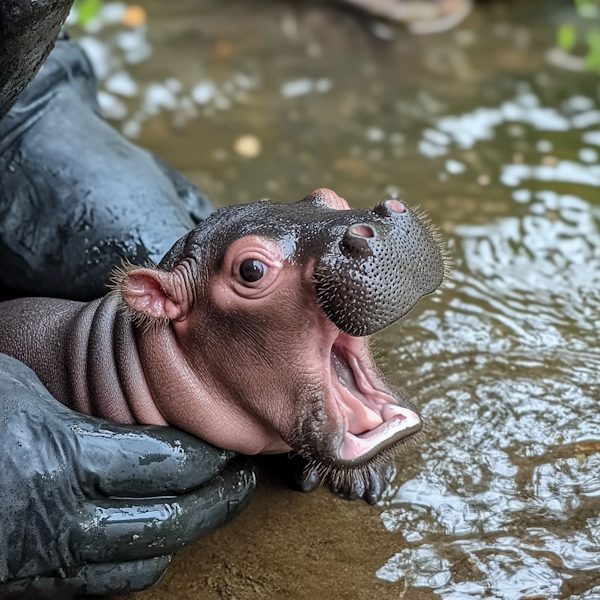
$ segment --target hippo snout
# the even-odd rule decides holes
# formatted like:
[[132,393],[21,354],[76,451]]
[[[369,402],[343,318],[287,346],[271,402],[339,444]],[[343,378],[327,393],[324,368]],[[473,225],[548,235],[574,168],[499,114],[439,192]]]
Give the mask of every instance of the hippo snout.
[[339,329],[352,336],[366,336],[381,330],[402,317],[425,295],[434,292],[444,280],[445,263],[437,236],[425,219],[396,200],[390,199],[381,203],[370,211],[361,211],[362,220],[349,224],[337,244],[333,244],[323,255],[315,270],[315,282],[319,303],[327,315]]

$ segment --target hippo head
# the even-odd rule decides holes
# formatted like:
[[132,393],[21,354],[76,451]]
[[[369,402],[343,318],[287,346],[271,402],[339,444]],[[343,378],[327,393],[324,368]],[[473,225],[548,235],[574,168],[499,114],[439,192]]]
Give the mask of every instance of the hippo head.
[[182,357],[189,367],[180,378],[193,380],[194,394],[182,392],[161,403],[159,396],[177,384],[163,374],[162,390],[152,390],[158,407],[167,421],[222,447],[248,454],[295,451],[306,458],[313,469],[333,480],[358,476],[387,462],[392,453],[423,429],[421,418],[403,391],[392,388],[374,365],[367,337],[401,318],[425,295],[437,290],[444,278],[446,265],[440,241],[422,217],[396,200],[386,200],[372,209],[351,210],[346,202],[330,190],[318,190],[297,204],[264,202],[222,208],[177,242],[157,267],[124,269],[117,280],[127,308],[138,321],[139,344],[152,335],[151,347],[175,345],[168,351]]

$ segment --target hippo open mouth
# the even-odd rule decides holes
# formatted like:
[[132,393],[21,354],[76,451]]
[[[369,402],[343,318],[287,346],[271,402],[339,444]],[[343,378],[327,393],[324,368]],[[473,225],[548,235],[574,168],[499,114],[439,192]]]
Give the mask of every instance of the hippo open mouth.
[[338,452],[339,459],[334,463],[339,467],[350,467],[363,464],[376,456],[383,450],[420,431],[423,426],[420,416],[408,407],[400,406],[394,396],[387,391],[382,390],[382,383],[370,363],[365,338],[354,338],[340,331],[331,348],[329,375],[332,395],[343,421],[343,436]]

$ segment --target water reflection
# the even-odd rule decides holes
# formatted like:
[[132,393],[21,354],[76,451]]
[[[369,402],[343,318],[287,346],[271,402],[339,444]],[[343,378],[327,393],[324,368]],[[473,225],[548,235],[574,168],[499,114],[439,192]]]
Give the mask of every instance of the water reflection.
[[[409,586],[433,588],[444,599],[488,598],[600,598],[600,574],[591,578],[583,573],[600,569],[599,509],[600,505],[600,408],[597,387],[600,382],[600,353],[597,334],[600,323],[600,207],[596,188],[600,185],[600,167],[582,145],[596,142],[598,131],[577,131],[597,124],[598,113],[594,98],[572,97],[559,109],[542,106],[538,97],[522,85],[515,97],[496,108],[474,109],[462,115],[442,117],[435,126],[424,131],[419,144],[420,153],[433,157],[444,156],[446,172],[459,183],[467,168],[459,159],[461,150],[493,144],[503,128],[521,124],[527,136],[537,138],[536,153],[554,152],[552,164],[499,164],[496,177],[501,185],[511,188],[512,216],[500,217],[482,225],[460,224],[454,228],[454,252],[457,264],[450,287],[418,317],[418,324],[405,327],[403,346],[394,350],[404,371],[410,373],[410,390],[425,401],[421,408],[431,424],[429,438],[421,450],[421,463],[402,467],[397,485],[389,493],[382,519],[388,531],[401,533],[409,547],[395,555],[378,572],[378,577],[390,581],[404,579]],[[573,137],[578,138],[580,161],[561,157],[572,153]],[[562,183],[576,183],[579,195],[567,192]],[[552,143],[540,136],[553,131]]]
[[[191,120],[201,116],[211,118],[218,111],[227,111],[235,104],[248,104],[251,91],[259,87],[260,79],[257,75],[239,72],[229,73],[218,81],[212,80],[198,60],[194,66],[198,76],[190,78],[189,73],[181,78],[170,76],[156,80],[156,73],[140,82],[132,74],[139,75],[139,65],[148,61],[154,53],[146,20],[146,12],[142,7],[121,2],[106,2],[89,22],[83,22],[75,6],[66,24],[75,30],[78,43],[83,47],[92,64],[100,85],[98,100],[104,116],[118,123],[122,133],[127,137],[136,139],[141,135],[144,124],[163,111],[170,114],[174,128],[182,129]],[[306,92],[298,89],[298,82],[290,82],[282,87],[282,96],[302,95],[313,91],[324,93],[331,88],[331,80],[321,79],[313,83],[307,79],[310,89]],[[234,50],[225,43],[216,49],[224,57]]]

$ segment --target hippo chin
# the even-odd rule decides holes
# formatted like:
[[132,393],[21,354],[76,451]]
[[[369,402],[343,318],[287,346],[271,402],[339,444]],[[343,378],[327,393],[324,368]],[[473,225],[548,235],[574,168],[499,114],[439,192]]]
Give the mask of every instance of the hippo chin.
[[395,200],[387,200],[373,209],[353,210],[334,191],[318,190],[295,205],[266,202],[224,208],[212,214],[173,246],[158,266],[124,266],[115,273],[113,291],[101,299],[86,304],[65,300],[34,298],[16,300],[0,305],[0,349],[31,366],[55,397],[76,410],[119,422],[175,425],[219,446],[246,454],[296,452],[306,458],[311,469],[333,482],[363,478],[383,465],[398,448],[422,429],[422,420],[404,392],[391,387],[375,366],[366,337],[405,315],[420,298],[441,286],[447,266],[438,238],[419,216]]

